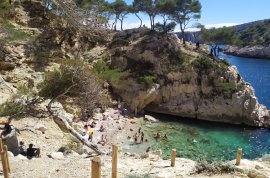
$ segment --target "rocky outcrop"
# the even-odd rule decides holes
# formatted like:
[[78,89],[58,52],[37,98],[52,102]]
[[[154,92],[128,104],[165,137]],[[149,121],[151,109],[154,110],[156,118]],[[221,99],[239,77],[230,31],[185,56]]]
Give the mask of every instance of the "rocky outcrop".
[[[183,54],[178,58],[173,59],[181,48],[179,40],[172,35],[166,36],[151,36],[139,37],[132,41],[127,45],[114,45],[110,50],[112,57],[115,61],[111,63],[111,66],[131,71],[133,76],[143,73],[154,76],[156,79],[152,86],[144,87],[135,80],[130,78],[122,81],[123,88],[113,87],[114,92],[121,96],[125,102],[127,102],[133,111],[140,111],[145,110],[154,112],[174,115],[184,117],[220,122],[239,124],[243,123],[248,125],[257,126],[270,126],[270,121],[269,112],[266,107],[260,104],[254,94],[254,90],[250,84],[244,82],[235,66],[225,67],[221,64],[217,64],[206,61],[202,62],[191,53],[187,54]],[[122,38],[125,38],[125,33],[128,37],[132,36],[131,32],[122,32]],[[192,61],[197,60],[200,69],[197,69],[195,64]],[[208,62],[211,68],[207,69]],[[133,33],[138,33],[134,30]]]
[[[172,84],[165,86],[161,86],[155,101],[147,106],[146,109],[150,111],[175,115],[183,117],[187,117],[219,122],[226,122],[236,124],[244,123],[248,125],[263,126],[269,125],[269,113],[265,106],[259,104],[257,99],[254,95],[254,90],[249,84],[245,83],[243,90],[234,93],[229,97],[225,95],[220,95],[210,96],[214,88],[203,84],[201,85],[196,84],[196,73],[193,73],[193,80],[191,77],[189,84],[185,84],[181,82],[181,78],[177,78],[177,76],[184,76],[187,74],[179,73],[175,73],[173,76],[174,80]],[[230,67],[230,69],[227,73],[227,77],[229,76],[233,77],[230,82],[239,85],[236,80],[237,78],[238,72],[235,67]],[[208,81],[209,76],[203,76],[203,80]]]
[[270,47],[255,46],[251,47],[237,47],[229,46],[223,49],[225,53],[237,56],[244,57],[257,58],[261,58],[270,59]]

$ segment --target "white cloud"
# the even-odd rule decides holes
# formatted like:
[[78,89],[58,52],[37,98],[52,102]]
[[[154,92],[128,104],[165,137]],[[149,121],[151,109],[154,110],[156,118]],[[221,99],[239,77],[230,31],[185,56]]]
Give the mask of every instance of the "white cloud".
[[[140,22],[139,20],[136,22],[128,22],[128,19],[125,19],[123,25],[123,29],[127,29],[138,28],[140,26]],[[232,26],[238,25],[241,23],[220,23],[216,24],[207,24],[206,23],[205,28],[209,29],[210,28],[214,28],[212,27],[219,28],[225,26],[227,27]],[[148,27],[149,29],[150,27],[150,20],[143,20],[142,23],[142,25],[144,25]],[[197,31],[201,29],[196,28],[189,28],[185,30],[188,31]],[[180,30],[178,23],[177,26],[175,28],[175,32],[179,32]],[[119,31],[120,29],[120,21],[118,21],[117,28]],[[155,21],[158,22],[158,20]]]
[[217,24],[206,24],[205,26],[207,29],[215,27],[216,28],[218,28],[226,26],[227,27],[232,26],[239,25],[239,23],[221,23]]

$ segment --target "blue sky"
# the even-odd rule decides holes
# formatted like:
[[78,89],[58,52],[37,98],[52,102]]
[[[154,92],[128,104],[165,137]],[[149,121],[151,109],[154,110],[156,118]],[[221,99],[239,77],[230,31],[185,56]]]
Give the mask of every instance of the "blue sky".
[[[199,22],[207,27],[214,27],[227,26],[244,23],[263,19],[270,18],[270,0],[200,0],[202,7],[201,19],[197,22]],[[124,24],[124,28],[131,28],[139,26],[139,21],[135,15],[129,15],[125,20]],[[149,22],[148,17],[144,13],[139,15],[142,16],[144,24],[148,26]],[[130,4],[134,1],[132,0],[126,0],[127,3]],[[108,0],[109,2],[113,2],[115,0]]]

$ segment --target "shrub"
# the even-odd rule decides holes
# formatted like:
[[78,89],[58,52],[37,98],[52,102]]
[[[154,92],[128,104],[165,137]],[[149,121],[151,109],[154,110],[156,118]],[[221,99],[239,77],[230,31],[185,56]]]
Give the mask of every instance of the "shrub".
[[230,173],[235,172],[236,169],[234,165],[230,163],[226,163],[219,161],[215,161],[211,163],[210,163],[206,161],[201,161],[196,164],[196,172],[199,173],[204,173],[202,172],[215,174]]
[[202,73],[209,73],[210,71],[214,71],[217,73],[215,74],[221,75],[225,73],[228,69],[228,65],[229,67],[230,65],[227,61],[223,60],[222,60],[219,62],[215,62],[211,59],[207,57],[202,57],[195,59],[191,64],[195,69],[197,72]]
[[147,75],[145,76],[143,76],[139,78],[139,83],[143,83],[146,87],[148,87],[152,85],[156,79],[156,77],[155,76]]
[[110,82],[112,86],[116,86],[115,87],[119,85],[120,80],[125,78],[129,76],[131,74],[127,71],[123,71],[119,69],[109,69],[109,68],[106,64],[106,63],[102,61],[98,61],[94,66],[95,71],[97,72],[98,76],[104,80],[106,80]]
[[226,83],[222,83],[217,89],[219,93],[230,92],[236,91],[237,89],[235,85],[235,84],[227,82]]
[[4,41],[8,41],[23,40],[27,39],[31,36],[29,34],[19,29],[16,29],[13,25],[6,21],[0,21],[1,27],[4,33],[8,34],[7,35],[4,39]]
[[0,62],[0,72],[2,70],[9,71],[14,69],[15,68],[15,64],[7,62]]
[[58,152],[62,152],[63,154],[67,154],[72,153],[72,151],[69,147],[65,146],[63,146],[59,148],[58,151]]
[[8,101],[0,105],[0,115],[3,116],[11,116],[19,113],[24,111],[26,107],[26,106],[21,103],[17,102],[16,103],[13,99],[12,101]]
[[202,57],[200,58],[199,58],[193,61],[192,64],[192,65],[195,69],[196,70],[200,72],[206,71],[214,69],[215,65],[216,66],[214,62],[210,59],[206,57]]
[[72,97],[77,98],[77,103],[82,109],[81,117],[87,119],[92,114],[92,110],[98,106],[104,103],[105,98],[103,96],[103,91],[95,75],[88,65],[84,64],[81,60],[69,60],[61,61],[61,65],[59,69],[56,69],[50,72],[45,73],[45,80],[41,84],[37,85],[40,90],[39,95],[47,98],[51,98],[58,97],[62,95],[66,97]]

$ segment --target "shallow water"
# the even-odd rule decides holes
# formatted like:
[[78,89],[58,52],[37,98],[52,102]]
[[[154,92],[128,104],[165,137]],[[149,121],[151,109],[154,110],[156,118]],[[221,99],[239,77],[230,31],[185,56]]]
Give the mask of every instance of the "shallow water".
[[[151,138],[154,136],[149,134],[160,131],[161,135],[167,134],[168,139],[153,139],[152,143],[152,147],[156,149],[163,149],[163,158],[169,158],[172,147],[177,149],[177,156],[188,158],[195,160],[206,160],[210,161],[217,160],[231,160],[235,158],[237,149],[242,148],[244,158],[252,159],[260,157],[265,154],[270,153],[270,131],[266,129],[258,129],[242,126],[236,126],[227,124],[207,122],[208,121],[200,121],[192,119],[186,119],[163,115],[155,115],[153,116],[159,119],[159,122],[151,124],[150,127],[146,127],[144,128]],[[196,139],[197,143],[192,143],[192,139]]]
[[[230,160],[235,159],[237,150],[240,146],[243,150],[243,158],[254,159],[270,153],[270,130],[262,128],[253,128],[245,126],[237,126],[220,123],[215,123],[190,119],[177,118],[176,117],[157,114],[153,116],[159,119],[159,122],[151,124],[147,122],[144,126],[144,129],[151,141],[150,143],[154,149],[163,149],[163,158],[169,158],[172,148],[177,148],[177,156],[188,158],[195,160],[206,160],[210,161],[219,160]],[[255,90],[255,93],[259,100],[259,102],[270,108],[270,60],[238,57],[222,54],[220,55],[233,65],[236,65],[244,80],[252,84]],[[166,132],[168,139],[159,139],[155,140],[152,135],[158,131],[159,131],[163,137]],[[145,147],[137,144],[133,149],[138,151],[139,150],[144,151]],[[193,144],[191,139],[195,139],[198,143]]]

